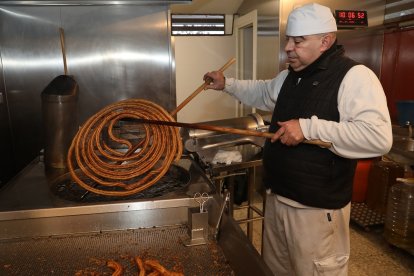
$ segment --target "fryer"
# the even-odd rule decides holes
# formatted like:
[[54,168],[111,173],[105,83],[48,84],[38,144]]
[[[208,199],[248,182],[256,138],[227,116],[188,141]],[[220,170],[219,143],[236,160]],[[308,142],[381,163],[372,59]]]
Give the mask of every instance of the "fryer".
[[[98,273],[98,275],[110,275],[111,271],[106,265],[106,261],[113,259],[122,264],[125,270],[125,275],[136,275],[137,270],[131,260],[135,256],[156,259],[169,270],[177,269],[189,275],[272,275],[258,253],[234,220],[225,213],[218,222],[223,200],[208,177],[194,159],[184,155],[170,174],[176,176],[177,170],[187,172],[184,176],[180,175],[178,181],[185,183],[162,193],[148,193],[145,198],[125,198],[101,199],[89,194],[85,200],[58,195],[52,188],[61,181],[69,181],[61,174],[57,178],[55,172],[46,171],[41,157],[37,158],[0,191],[0,275],[74,275],[78,273]],[[210,198],[207,203],[209,231],[206,245],[185,246],[184,242],[188,237],[188,209],[199,207],[193,196],[195,192],[208,193]],[[216,225],[220,226],[218,240],[214,239]],[[167,186],[172,181],[167,178]],[[89,196],[93,201],[87,202]]]

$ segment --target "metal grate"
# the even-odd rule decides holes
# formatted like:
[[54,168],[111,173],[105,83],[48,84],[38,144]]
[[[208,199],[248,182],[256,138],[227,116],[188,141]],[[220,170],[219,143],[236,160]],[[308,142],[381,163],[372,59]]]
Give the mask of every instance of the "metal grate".
[[[190,178],[189,172],[183,168],[179,166],[172,165],[164,176],[156,183],[147,189],[139,193],[128,196],[118,197],[110,197],[88,192],[71,179],[69,173],[56,180],[51,186],[51,190],[53,194],[62,199],[75,202],[86,202],[90,203],[101,202],[105,202],[119,200],[132,200],[157,197],[181,190],[188,185]],[[91,186],[93,186],[94,182],[86,177],[83,180]]]
[[351,215],[350,219],[367,230],[372,226],[383,225],[384,223],[384,216],[381,214],[379,214],[372,210],[368,208],[366,204],[362,203],[352,202],[351,205]]
[[112,275],[113,271],[106,266],[106,261],[110,259],[117,261],[124,267],[124,275],[137,275],[138,270],[133,261],[133,257],[138,256],[144,259],[156,259],[167,269],[184,272],[185,275],[235,275],[227,263],[221,248],[212,240],[206,245],[191,247],[184,246],[181,241],[181,237],[186,237],[187,228],[183,226],[166,227],[102,233],[53,237],[36,238],[21,240],[12,240],[0,241],[0,275],[108,275]]

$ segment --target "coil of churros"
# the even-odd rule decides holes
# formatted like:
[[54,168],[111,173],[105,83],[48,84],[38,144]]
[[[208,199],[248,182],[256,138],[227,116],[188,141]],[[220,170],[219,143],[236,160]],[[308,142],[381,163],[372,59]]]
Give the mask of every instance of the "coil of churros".
[[[68,153],[67,161],[69,171],[73,180],[87,191],[108,196],[126,196],[138,193],[152,186],[166,174],[172,162],[180,159],[182,152],[182,146],[180,134],[176,127],[141,123],[132,124],[140,119],[151,120],[174,121],[173,117],[160,106],[150,101],[139,99],[128,99],[107,106],[88,119],[79,130],[73,140]],[[128,121],[134,129],[136,139],[129,139],[125,136],[121,137],[116,133],[116,128]]]

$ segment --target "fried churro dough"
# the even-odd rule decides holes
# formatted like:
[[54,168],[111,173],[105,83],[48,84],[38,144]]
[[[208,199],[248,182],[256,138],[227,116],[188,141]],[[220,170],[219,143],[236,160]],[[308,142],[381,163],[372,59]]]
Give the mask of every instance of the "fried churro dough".
[[146,273],[145,270],[144,264],[142,260],[140,259],[142,258],[136,257],[135,256],[135,261],[138,267],[139,271],[139,272],[138,276],[145,276]]
[[107,267],[108,267],[114,270],[112,276],[122,276],[123,272],[123,267],[117,262],[113,260],[109,260],[108,262],[107,260]]
[[[150,267],[153,270],[160,273],[159,274],[159,275],[164,276],[184,276],[184,273],[174,272],[168,270],[164,267],[157,261],[155,260],[149,259],[144,262],[146,266]],[[152,276],[152,272],[151,274],[147,274]]]

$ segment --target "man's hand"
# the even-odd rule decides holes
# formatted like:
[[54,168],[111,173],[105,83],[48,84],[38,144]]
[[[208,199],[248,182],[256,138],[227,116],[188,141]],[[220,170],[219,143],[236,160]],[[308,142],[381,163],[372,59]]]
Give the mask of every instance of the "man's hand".
[[275,133],[271,139],[272,143],[278,140],[283,144],[290,146],[294,146],[300,143],[305,139],[299,123],[299,119],[294,119],[296,120],[291,120],[283,122],[277,122],[280,127]]
[[204,75],[203,80],[208,84],[205,86],[205,90],[206,89],[223,90],[225,86],[225,78],[222,71],[213,71],[213,72],[209,72]]

